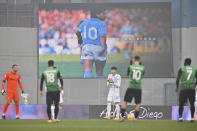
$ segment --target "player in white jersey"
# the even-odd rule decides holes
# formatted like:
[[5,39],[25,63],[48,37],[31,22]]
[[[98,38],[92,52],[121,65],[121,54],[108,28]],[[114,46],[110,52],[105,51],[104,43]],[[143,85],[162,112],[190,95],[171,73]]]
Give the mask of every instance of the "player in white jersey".
[[112,103],[115,104],[115,108],[116,107],[114,112],[116,113],[116,116],[114,120],[119,120],[120,110],[120,105],[119,107],[120,99],[120,88],[119,90],[121,83],[121,77],[120,75],[115,72],[117,72],[117,68],[116,67],[112,67],[111,70],[111,74],[108,75],[107,82],[107,86],[109,87],[109,91],[107,99],[107,112],[105,117],[103,118],[106,119],[110,119],[111,117],[111,107]]

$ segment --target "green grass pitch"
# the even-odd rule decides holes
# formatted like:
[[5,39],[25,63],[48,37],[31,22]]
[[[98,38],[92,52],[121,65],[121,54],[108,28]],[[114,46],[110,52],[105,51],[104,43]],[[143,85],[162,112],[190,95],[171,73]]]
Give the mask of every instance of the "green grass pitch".
[[136,124],[131,121],[126,120],[125,122],[121,123],[119,121],[107,120],[95,120],[89,119],[91,120],[62,120],[61,122],[57,123],[48,124],[46,120],[0,120],[0,131],[196,131],[197,129],[197,123],[191,123],[187,121],[185,121],[182,123],[178,123],[177,121],[167,120],[139,120]]
[[[47,61],[51,59],[55,60],[55,65],[57,66],[61,73],[64,78],[83,78],[84,68],[82,64],[80,64],[80,56],[78,55],[40,55],[39,58],[39,77],[40,77],[42,72],[47,68]],[[147,76],[152,77],[161,76],[165,77],[170,75],[167,74],[171,74],[171,70],[167,69],[171,67],[171,65],[169,62],[169,54],[163,53],[142,53],[140,54],[132,54],[135,55],[139,55],[142,57],[142,61],[146,66],[145,68],[147,69],[145,74],[145,78]],[[129,65],[129,60],[124,58],[124,53],[119,53],[121,54],[112,54],[107,56],[107,61],[104,69],[103,74],[106,78],[110,71],[112,66],[116,66],[118,68],[118,72],[122,77],[126,77],[127,71],[127,69]],[[95,76],[95,64],[93,67],[93,76]],[[153,66],[156,65],[158,66]]]

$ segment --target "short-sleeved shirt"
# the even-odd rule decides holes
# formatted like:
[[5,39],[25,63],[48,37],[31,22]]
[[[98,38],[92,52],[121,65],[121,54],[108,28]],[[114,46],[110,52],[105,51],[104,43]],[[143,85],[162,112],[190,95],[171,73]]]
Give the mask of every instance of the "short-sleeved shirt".
[[130,69],[129,75],[129,77],[130,81],[129,79],[129,84],[128,88],[137,89],[141,89],[142,87],[141,85],[141,81],[145,71],[145,67],[143,65],[139,65],[133,64],[131,66],[130,64],[129,71]]
[[11,72],[7,72],[3,80],[6,81],[7,81],[7,92],[13,92],[18,91],[18,84],[21,78],[20,74],[18,73]]
[[50,68],[46,69],[43,73],[45,84],[46,84],[47,92],[54,91],[60,91],[59,85],[58,82],[58,73],[60,73],[58,69],[56,68]]
[[114,74],[109,74],[108,77],[108,79],[112,79],[114,83],[111,83],[107,82],[108,87],[110,87],[111,89],[111,87],[115,88],[119,88],[121,84],[121,76],[118,74],[116,74],[112,75]]
[[181,85],[180,83],[181,90],[190,89],[195,89],[196,78],[197,76],[197,72],[196,68],[195,68],[191,66],[184,66],[178,71],[181,71]]
[[86,20],[82,22],[79,26],[78,30],[76,31],[81,32],[83,42],[81,46],[83,46],[87,44],[92,44],[102,46],[100,39],[100,37],[108,35],[107,34],[107,27],[106,23],[105,23],[102,21],[96,18],[93,18]]

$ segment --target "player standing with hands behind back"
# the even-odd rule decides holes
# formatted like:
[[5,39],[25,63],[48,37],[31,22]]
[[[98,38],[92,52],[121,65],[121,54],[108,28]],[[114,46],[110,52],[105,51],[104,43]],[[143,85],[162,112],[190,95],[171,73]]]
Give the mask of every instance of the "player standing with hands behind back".
[[124,116],[127,106],[128,101],[129,103],[133,101],[132,100],[134,97],[136,106],[135,111],[135,117],[134,121],[136,121],[137,116],[138,117],[140,109],[141,99],[142,90],[141,81],[145,71],[145,67],[142,65],[141,64],[140,58],[139,56],[135,56],[134,59],[134,64],[130,65],[128,72],[129,76],[129,86],[126,91],[124,98],[124,100],[121,107],[121,122],[125,121],[124,120]]
[[194,122],[194,118],[195,108],[194,104],[195,102],[195,88],[197,84],[197,72],[196,68],[192,67],[191,64],[191,60],[190,58],[186,58],[184,64],[184,66],[180,68],[178,74],[176,82],[176,92],[178,92],[179,86],[179,81],[181,80],[180,88],[179,101],[179,122],[182,122],[183,120],[182,115],[184,107],[184,105],[187,101],[187,99],[188,99],[190,103],[191,117],[192,118],[191,122]]
[[7,72],[3,80],[2,85],[2,90],[1,92],[3,96],[5,92],[5,84],[7,80],[7,101],[4,107],[3,113],[2,115],[2,119],[6,119],[6,115],[5,114],[7,110],[9,105],[11,104],[11,103],[13,99],[15,103],[16,113],[16,119],[20,119],[19,116],[19,98],[18,85],[18,83],[23,95],[24,92],[22,84],[20,80],[21,80],[21,77],[19,73],[17,73],[18,69],[18,65],[14,64],[13,66],[12,64],[12,70],[11,72]]
[[[57,122],[60,120],[57,118],[59,110],[60,93],[60,89],[58,83],[58,79],[60,80],[61,86],[61,90],[63,90],[63,80],[61,76],[60,71],[56,68],[54,68],[54,62],[53,60],[49,60],[48,63],[48,69],[45,70],[42,74],[40,86],[40,95],[42,98],[43,94],[43,84],[45,81],[47,90],[46,98],[47,108],[48,119],[49,117],[48,123]],[[55,106],[55,118],[52,122],[51,111],[51,105],[54,104]]]

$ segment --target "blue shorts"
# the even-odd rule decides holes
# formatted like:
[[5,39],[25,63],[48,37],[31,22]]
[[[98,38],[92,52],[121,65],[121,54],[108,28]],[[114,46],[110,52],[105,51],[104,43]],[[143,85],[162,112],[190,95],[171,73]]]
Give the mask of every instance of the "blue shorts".
[[95,60],[102,61],[106,61],[107,57],[107,47],[103,55],[102,56],[98,56],[99,53],[102,49],[102,47],[98,45],[88,44],[87,44],[82,47],[81,58],[83,60]]

